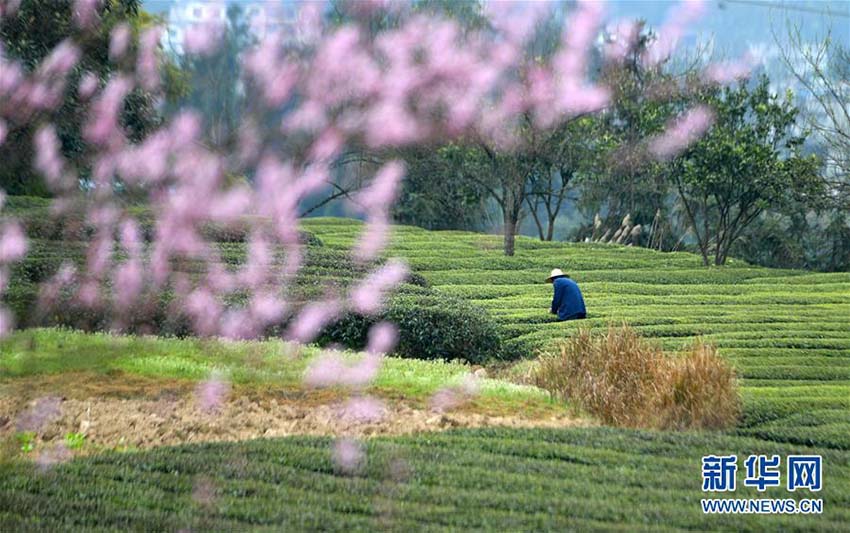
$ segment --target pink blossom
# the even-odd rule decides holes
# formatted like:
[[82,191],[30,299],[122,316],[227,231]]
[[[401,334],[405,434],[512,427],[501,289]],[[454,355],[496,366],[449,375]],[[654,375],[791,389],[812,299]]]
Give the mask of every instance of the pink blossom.
[[47,282],[42,285],[39,295],[39,303],[44,307],[48,307],[55,304],[58,300],[62,289],[69,286],[74,280],[76,275],[76,267],[72,264],[68,262],[63,262],[56,274]]
[[112,143],[117,139],[123,138],[123,134],[120,129],[118,119],[124,99],[133,87],[131,81],[125,77],[119,76],[109,81],[99,97],[94,103],[87,123],[84,128],[85,138],[93,143],[106,145]]
[[355,440],[344,438],[336,441],[333,448],[332,457],[334,462],[342,472],[350,474],[356,472],[363,464],[365,460],[365,453],[361,444]]
[[222,312],[222,308],[221,304],[210,291],[200,288],[191,293],[187,298],[185,305],[185,310],[193,319],[195,331],[202,335],[212,335],[217,331],[219,322]]
[[385,293],[403,281],[408,276],[408,269],[405,264],[397,260],[391,260],[379,269],[368,276],[351,291],[350,299],[354,310],[361,313],[370,314],[376,313],[382,305]]
[[114,277],[115,295],[116,303],[120,309],[129,309],[141,293],[143,285],[144,272],[140,260],[132,259],[122,264],[116,269]]
[[43,473],[57,465],[65,462],[69,460],[74,456],[70,449],[66,446],[64,442],[61,442],[40,452],[35,459],[35,463],[39,470],[39,471]]
[[142,239],[140,230],[138,225],[134,220],[126,219],[121,223],[120,230],[120,241],[122,245],[132,258],[140,258],[142,251]]
[[252,317],[261,324],[271,324],[282,318],[286,309],[285,303],[271,293],[257,293],[252,298],[250,304],[250,309]]
[[247,212],[251,205],[252,200],[250,192],[247,187],[234,187],[229,190],[220,193],[210,203],[208,207],[211,220],[224,223],[231,223],[236,221]]
[[622,61],[634,48],[637,43],[639,26],[635,21],[627,20],[620,20],[607,31],[608,39],[605,44],[605,53],[608,58],[617,61]]
[[223,337],[231,339],[247,339],[257,336],[261,330],[260,323],[254,319],[249,311],[242,308],[228,309],[224,314],[221,320],[220,333]]
[[366,353],[359,362],[347,369],[346,373],[339,377],[340,384],[355,388],[362,388],[370,384],[377,376],[383,361],[383,356],[379,354]]
[[184,48],[189,54],[208,55],[214,52],[220,45],[222,36],[224,32],[224,28],[222,24],[216,21],[211,21],[201,24],[196,24],[187,29],[185,33],[184,44]]
[[532,34],[541,17],[545,15],[549,7],[546,2],[495,1],[486,3],[485,8],[494,26],[507,37],[509,41],[520,44],[525,42]]
[[460,405],[463,401],[463,396],[454,388],[443,388],[440,389],[432,395],[429,401],[429,407],[432,411],[443,412],[451,410]]
[[74,6],[74,20],[78,27],[84,29],[88,29],[93,25],[97,18],[97,9],[101,1],[102,0],[76,0]]
[[158,27],[154,27],[146,30],[142,33],[139,39],[139,50],[136,68],[137,73],[141,87],[149,91],[154,91],[158,89],[160,85],[160,80],[157,56],[157,51],[162,30]]
[[354,256],[361,261],[368,261],[377,257],[387,244],[390,230],[386,215],[379,214],[368,221],[365,229],[359,237],[355,245]]
[[371,327],[368,334],[368,339],[367,352],[374,354],[383,354],[391,352],[396,345],[398,338],[398,327],[389,322],[379,322]]
[[99,80],[96,75],[88,71],[81,79],[78,89],[78,93],[82,99],[88,99],[92,97],[99,87]]
[[54,396],[46,396],[38,399],[25,411],[19,415],[16,425],[17,431],[25,432],[29,431],[37,433],[60,416],[61,412],[61,398]]
[[310,364],[305,372],[304,379],[304,383],[311,387],[316,387],[320,388],[334,386],[340,384],[340,379],[346,372],[347,366],[339,355],[332,353],[328,353],[319,356]]
[[555,65],[560,75],[566,79],[568,85],[577,85],[585,73],[587,62],[587,53],[594,41],[604,12],[603,3],[589,0],[583,0],[578,3],[578,7],[571,18],[564,36],[564,47],[555,60]]
[[394,6],[396,0],[358,0],[358,1],[348,3],[353,12],[360,15],[371,15],[379,11],[388,10]]
[[196,400],[201,410],[207,412],[218,412],[226,401],[230,391],[230,383],[219,373],[214,372],[209,379],[200,383],[196,390]]
[[748,78],[754,65],[752,58],[748,56],[741,60],[712,63],[705,69],[702,76],[705,81],[720,84],[725,84]]
[[438,412],[442,412],[456,408],[468,400],[479,392],[480,386],[478,378],[471,374],[466,374],[462,379],[459,385],[445,387],[438,390],[431,398],[429,403],[430,409]]
[[373,381],[377,375],[383,360],[382,356],[378,354],[366,354],[357,363],[347,364],[340,355],[334,352],[328,352],[314,359],[305,371],[304,380],[306,385],[320,388],[338,386],[344,386],[356,388],[364,387]]
[[109,56],[110,60],[115,61],[122,59],[125,55],[129,47],[132,35],[130,26],[126,23],[119,23],[112,31],[110,35],[109,50]]
[[374,148],[409,144],[424,139],[426,131],[414,116],[408,110],[406,105],[401,101],[392,99],[384,99],[375,105],[370,112],[367,119],[367,129],[366,138],[369,145]]
[[100,291],[97,283],[92,280],[87,280],[82,283],[77,294],[77,298],[80,304],[86,307],[92,308],[97,306],[100,299]]
[[9,17],[14,16],[17,12],[20,6],[21,0],[0,0],[0,20],[4,17]]
[[394,202],[402,179],[405,173],[405,166],[403,162],[394,160],[387,163],[378,171],[370,185],[358,194],[356,202],[367,212],[380,211],[384,211]]
[[711,109],[705,106],[698,106],[689,110],[681,117],[672,122],[662,134],[649,140],[649,151],[656,157],[660,159],[667,159],[676,155],[685,149],[703,135],[713,123],[714,115]]
[[258,235],[253,235],[248,244],[248,250],[246,264],[239,274],[240,282],[246,286],[251,287],[259,287],[267,280],[273,257],[269,244],[265,239]]
[[331,160],[338,155],[343,146],[344,138],[340,132],[332,128],[324,130],[310,149],[310,159],[317,161],[324,161]]
[[6,123],[4,120],[0,119],[0,145],[1,147],[6,138],[8,132],[8,128]]
[[309,97],[327,107],[336,106],[346,102],[355,102],[373,94],[380,82],[381,74],[379,67],[362,45],[360,32],[355,26],[343,26],[332,33],[321,43],[314,57],[310,76],[307,82],[307,90]]
[[95,237],[90,244],[87,253],[87,270],[90,275],[98,277],[105,273],[110,263],[113,253],[113,241],[111,232],[101,231]]
[[199,138],[201,131],[201,119],[198,114],[192,111],[181,111],[174,119],[169,130],[173,142],[176,148],[183,148],[190,145]]
[[259,86],[267,104],[271,106],[278,106],[284,103],[290,96],[298,80],[298,69],[296,65],[282,58],[280,54],[281,38],[278,34],[265,39],[253,50],[247,52],[244,62],[245,71]]
[[11,222],[5,224],[0,231],[0,265],[9,263],[20,260],[26,254],[27,248],[27,243],[25,235],[19,224]]
[[377,422],[385,417],[387,410],[384,402],[369,396],[359,396],[350,399],[345,403],[341,410],[340,414],[343,419],[356,423],[372,423]]
[[700,17],[705,11],[705,0],[683,0],[680,4],[676,5],[669,10],[666,20],[658,31],[658,39],[649,46],[642,60],[649,65],[655,65],[668,59],[679,43],[688,25]]
[[55,187],[59,184],[63,176],[64,170],[64,163],[61,156],[59,140],[53,125],[47,125],[40,128],[36,133],[34,138],[35,150],[35,155],[34,168],[43,175],[48,183]]
[[285,338],[294,341],[304,343],[309,342],[317,337],[323,328],[339,315],[340,310],[338,301],[326,301],[324,302],[314,302],[307,305],[302,309],[288,329]]
[[57,45],[42,62],[39,66],[38,71],[39,76],[46,77],[64,77],[80,60],[82,53],[78,46],[73,43],[70,39],[66,39]]
[[20,63],[8,61],[4,58],[2,53],[0,53],[0,95],[6,96],[15,93],[24,80],[24,74]]
[[300,8],[298,14],[298,24],[297,28],[298,36],[301,41],[311,43],[320,37],[322,29],[322,4],[318,2],[306,2]]

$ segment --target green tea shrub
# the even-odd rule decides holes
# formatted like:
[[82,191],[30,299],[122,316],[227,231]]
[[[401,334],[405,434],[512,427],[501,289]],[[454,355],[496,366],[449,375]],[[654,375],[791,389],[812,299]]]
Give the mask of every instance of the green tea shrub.
[[518,352],[519,345],[511,346],[509,351],[503,343],[499,328],[485,310],[461,300],[416,287],[407,287],[390,299],[384,311],[371,317],[350,312],[334,324],[325,329],[320,339],[322,344],[337,343],[356,350],[366,347],[369,328],[376,322],[387,320],[396,324],[399,330],[399,341],[394,353],[402,357],[424,359],[464,360],[473,363],[480,363],[494,359],[522,357],[525,353]]

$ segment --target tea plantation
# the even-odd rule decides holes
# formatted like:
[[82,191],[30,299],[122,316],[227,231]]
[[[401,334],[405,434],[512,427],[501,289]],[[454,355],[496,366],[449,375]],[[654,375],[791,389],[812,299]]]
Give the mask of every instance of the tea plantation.
[[[370,441],[366,469],[354,476],[338,474],[330,458],[330,440],[307,437],[163,448],[141,453],[103,455],[77,460],[41,474],[26,465],[7,465],[0,473],[0,528],[4,531],[40,530],[257,531],[422,531],[455,530],[533,531],[675,531],[679,530],[846,531],[850,516],[850,456],[845,452],[824,449],[824,489],[815,496],[824,500],[824,515],[748,516],[703,515],[700,509],[700,456],[711,453],[795,453],[806,449],[740,437],[630,431],[597,428],[562,430],[467,430]],[[735,497],[814,497],[806,492],[788,493],[780,487],[761,493],[740,486]]]
[[[804,271],[757,268],[732,259],[726,267],[703,268],[700,257],[689,253],[662,253],[644,249],[596,244],[548,243],[520,236],[515,257],[501,255],[501,237],[463,232],[433,232],[411,227],[397,227],[390,255],[405,257],[413,268],[440,291],[469,300],[487,310],[498,321],[504,334],[515,342],[540,347],[568,335],[581,325],[605,328],[608,324],[626,322],[667,349],[680,348],[696,335],[716,344],[722,355],[731,359],[743,381],[745,419],[737,433],[774,441],[850,450],[850,273],[809,273]],[[548,313],[552,287],[543,281],[553,267],[560,267],[581,285],[588,310],[588,321],[556,323]],[[346,219],[310,219],[304,226],[321,238],[326,247],[349,248],[360,228]]]
[[[554,430],[481,429],[368,440],[367,465],[355,475],[338,472],[330,458],[331,440],[305,437],[172,447],[132,453],[104,453],[75,460],[42,473],[31,464],[16,462],[0,465],[0,530],[400,530],[534,530],[589,531],[729,530],[846,531],[850,522],[850,273],[825,274],[757,268],[732,259],[726,267],[705,268],[697,255],[593,244],[549,243],[519,237],[516,257],[502,256],[500,237],[462,232],[432,232],[410,227],[396,227],[388,256],[404,257],[417,275],[402,292],[400,301],[413,307],[420,296],[434,309],[446,308],[444,329],[464,314],[451,315],[451,305],[477,306],[494,320],[503,344],[500,358],[524,356],[570,334],[582,324],[600,328],[625,321],[666,349],[677,349],[698,335],[716,344],[741,375],[745,417],[737,428],[724,432],[648,432],[595,427]],[[702,455],[736,453],[739,458],[739,490],[716,497],[757,498],[823,498],[823,515],[704,515],[700,508]],[[823,490],[818,493],[771,488],[762,493],[740,486],[747,454],[777,454],[823,455]],[[322,245],[311,248],[311,263],[300,282],[306,294],[334,280],[342,283],[356,276],[340,258],[356,239],[362,225],[347,219],[309,218],[303,226]],[[551,287],[542,281],[552,267],[562,268],[581,285],[590,317],[579,323],[557,323],[550,318]],[[222,244],[233,250],[234,262],[244,255],[243,243]],[[43,254],[50,255],[50,243],[42,243]],[[34,280],[38,273],[17,272]]]

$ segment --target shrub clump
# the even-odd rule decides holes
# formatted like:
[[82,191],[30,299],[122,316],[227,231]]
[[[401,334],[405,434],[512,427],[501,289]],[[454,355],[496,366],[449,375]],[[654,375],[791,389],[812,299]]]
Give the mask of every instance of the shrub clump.
[[428,289],[409,285],[405,291],[404,285],[398,294],[390,298],[385,309],[377,315],[367,316],[350,312],[334,324],[325,329],[320,339],[320,344],[337,343],[353,349],[361,349],[366,346],[369,328],[378,321],[390,321],[398,326],[399,338],[394,354],[402,357],[431,360],[435,359],[452,360],[458,359],[474,363],[481,363],[489,360],[515,357],[519,355],[507,350],[503,343],[499,327],[485,310],[458,299],[449,297]]
[[719,429],[733,426],[741,416],[741,403],[735,371],[726,361],[718,356],[714,346],[697,341],[684,352],[675,356],[665,355],[660,348],[646,341],[632,328],[625,326],[620,328],[610,327],[605,334],[594,334],[588,329],[581,329],[571,338],[561,343],[555,351],[541,355],[538,366],[532,377],[536,385],[598,417],[603,423],[615,426],[666,429]]

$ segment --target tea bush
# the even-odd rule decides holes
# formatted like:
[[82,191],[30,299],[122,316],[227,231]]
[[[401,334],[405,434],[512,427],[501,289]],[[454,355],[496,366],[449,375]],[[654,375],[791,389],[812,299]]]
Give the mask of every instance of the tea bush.
[[378,321],[385,320],[396,324],[399,330],[399,341],[394,354],[403,357],[425,359],[463,360],[473,363],[482,363],[493,359],[510,358],[515,359],[529,354],[517,345],[503,346],[500,329],[484,309],[431,291],[424,290],[395,296],[389,300],[385,309],[379,314],[371,316],[350,313],[324,331],[319,341],[323,343],[338,343],[349,348],[361,349],[366,346],[369,327]]

